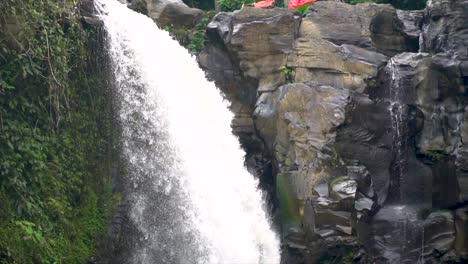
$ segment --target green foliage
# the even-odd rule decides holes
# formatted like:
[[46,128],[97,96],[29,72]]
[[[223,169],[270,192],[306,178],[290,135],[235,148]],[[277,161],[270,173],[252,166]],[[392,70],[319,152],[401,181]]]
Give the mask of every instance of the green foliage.
[[311,5],[312,7],[312,3],[308,3],[310,4],[306,4],[302,6],[295,8],[294,10],[301,13],[304,17],[308,12]]
[[190,44],[188,45],[188,49],[193,52],[199,52],[204,48],[205,44],[205,34],[206,28],[209,23],[214,16],[215,15],[215,11],[208,11],[200,21],[195,27],[192,34],[192,38]]
[[303,207],[303,203],[299,200],[295,199],[287,182],[289,180],[287,179],[288,175],[286,174],[278,174],[276,180],[276,191],[278,194],[278,198],[280,211],[280,215],[281,223],[285,225],[292,226],[296,226],[300,225],[302,217],[300,212]]
[[291,83],[294,82],[293,69],[291,67],[284,65],[277,69],[282,73],[283,73],[285,80],[287,83]]
[[110,117],[105,108],[105,95],[98,80],[99,72],[89,72],[88,49],[96,33],[91,30],[84,30],[79,22],[78,3],[74,0],[2,0],[0,6],[0,114],[0,263],[85,263],[95,252],[97,238],[104,231],[112,205],[112,193],[109,188],[111,182],[105,172],[108,131],[110,131]]
[[285,4],[283,0],[275,0],[274,3],[274,7],[285,7]]
[[399,9],[408,10],[413,10],[424,9],[426,5],[427,0],[346,0],[346,2],[353,4],[372,2],[386,4],[390,4]]
[[353,4],[365,3],[370,2],[376,2],[373,0],[347,0],[348,3]]
[[356,249],[352,248],[342,247],[336,247],[338,248],[333,248],[328,251],[327,254],[321,256],[318,261],[319,264],[349,264],[356,263],[358,262],[354,262],[353,258],[357,253]]
[[433,162],[435,162],[441,160],[446,156],[443,150],[438,150],[428,149],[424,154],[427,159]]
[[181,46],[187,47],[191,42],[190,35],[191,32],[189,28],[184,28],[186,27],[181,28],[177,28],[172,25],[168,25],[163,28],[163,30],[167,31],[171,35],[173,39],[177,40]]
[[347,177],[343,176],[342,177],[338,177],[332,180],[329,185],[332,186],[339,184],[348,179]]
[[221,11],[228,12],[229,12],[240,9],[241,8],[243,4],[250,4],[256,1],[252,0],[218,0],[218,1]]
[[204,48],[205,44],[205,34],[206,28],[209,23],[216,13],[215,11],[208,11],[194,27],[183,27],[179,28],[172,26],[173,25],[164,27],[164,30],[168,31],[173,38],[179,42],[179,44],[186,48],[192,52],[200,52]]

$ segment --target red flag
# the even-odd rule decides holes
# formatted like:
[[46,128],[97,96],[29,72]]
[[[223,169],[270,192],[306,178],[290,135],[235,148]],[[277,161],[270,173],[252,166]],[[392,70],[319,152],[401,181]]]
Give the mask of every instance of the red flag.
[[264,8],[273,6],[274,2],[274,0],[265,0],[263,1],[262,1],[254,3],[254,7],[257,8]]
[[294,9],[303,6],[307,4],[312,4],[316,2],[318,0],[290,0],[289,5],[289,9]]

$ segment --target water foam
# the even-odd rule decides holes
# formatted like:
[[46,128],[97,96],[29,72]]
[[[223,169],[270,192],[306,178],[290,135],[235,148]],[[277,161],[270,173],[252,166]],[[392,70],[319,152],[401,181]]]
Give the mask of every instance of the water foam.
[[[122,143],[135,189],[158,193],[162,201],[154,201],[152,196],[137,193],[134,197],[132,218],[148,241],[136,254],[134,262],[152,263],[151,252],[169,244],[171,248],[160,254],[177,256],[167,260],[183,263],[266,263],[280,263],[279,242],[265,211],[262,193],[258,188],[258,181],[244,168],[242,151],[236,138],[232,135],[230,124],[232,114],[214,84],[208,81],[192,56],[164,31],[160,30],[150,18],[134,12],[115,0],[95,0],[109,37],[109,50],[115,74],[119,120],[123,129]],[[169,218],[163,228],[154,227],[162,219]],[[192,248],[183,255],[179,252],[183,247]],[[155,203],[169,200],[163,208]]]

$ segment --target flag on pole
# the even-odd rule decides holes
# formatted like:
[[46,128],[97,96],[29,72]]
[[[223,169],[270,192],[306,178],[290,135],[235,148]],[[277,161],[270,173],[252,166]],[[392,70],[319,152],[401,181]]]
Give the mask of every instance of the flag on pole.
[[265,0],[263,1],[262,1],[254,3],[254,7],[257,8],[263,8],[270,7],[274,5],[274,0]]
[[318,0],[290,0],[288,7],[290,9],[295,9],[307,5],[307,7],[316,2]]

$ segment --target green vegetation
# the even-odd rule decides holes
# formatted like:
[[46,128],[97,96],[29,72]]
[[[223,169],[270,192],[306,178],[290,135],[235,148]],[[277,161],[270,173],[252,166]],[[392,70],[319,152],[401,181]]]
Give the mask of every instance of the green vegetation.
[[331,186],[332,186],[342,183],[344,181],[348,180],[348,177],[344,176],[340,177],[338,177],[333,179],[329,184]]
[[291,83],[294,82],[293,69],[291,67],[284,65],[277,69],[284,74],[285,80],[287,83]]
[[[205,10],[214,10],[214,2],[217,1],[221,10],[221,11],[230,12],[241,8],[243,4],[250,4],[258,1],[257,0],[215,0],[211,1],[195,0],[183,0],[188,6],[197,8]],[[408,10],[412,10],[423,9],[426,5],[427,0],[344,0],[348,3],[353,4],[372,2],[378,3],[391,4],[397,8],[402,9]],[[284,0],[275,0],[274,6],[279,7],[284,7]]]
[[218,1],[221,11],[228,12],[230,12],[241,8],[243,4],[250,4],[255,2],[257,1],[251,0],[218,0]]
[[374,0],[346,0],[347,3],[354,4],[366,3],[371,2],[377,2]]
[[[209,10],[197,25],[192,28],[177,28],[173,26],[166,26],[164,29],[170,33],[183,46],[192,52],[199,52],[204,48],[205,40],[204,36],[206,27],[216,13],[214,10],[214,1],[218,1],[219,6],[221,11],[228,12],[240,9],[243,4],[251,4],[257,1],[253,0],[216,0],[212,1],[192,0],[183,0],[189,6],[205,10]],[[400,9],[424,9],[427,0],[347,0],[345,1],[351,4],[356,4],[370,2],[391,4]],[[288,68],[282,67],[279,69],[285,74],[286,82],[292,82],[292,70]],[[304,15],[307,13],[309,8],[312,4],[308,4],[295,9]],[[275,7],[283,7],[285,3],[281,0],[275,0]]]
[[188,28],[182,27],[184,28],[177,28],[172,25],[168,25],[163,28],[163,30],[168,31],[171,36],[174,39],[178,41],[180,45],[186,48],[190,45],[193,32],[194,29]]
[[319,264],[347,264],[358,263],[353,260],[355,255],[358,253],[356,249],[351,247],[337,246],[339,247],[332,248],[328,250],[327,254],[320,257],[318,261]]
[[424,9],[426,5],[427,0],[346,0],[346,2],[353,4],[363,3],[370,2],[381,3],[386,4],[390,4],[399,9],[409,10],[413,10]]
[[425,158],[433,162],[436,162],[443,159],[446,155],[443,150],[438,150],[428,149],[430,150],[426,150],[424,154]]
[[[112,192],[108,173],[110,160],[108,140],[111,136],[111,121],[103,77],[103,69],[95,65],[100,53],[90,54],[91,47],[96,48],[98,32],[94,29],[84,29],[79,21],[79,0],[0,0],[0,238],[0,263],[86,263],[91,256],[95,255],[99,236],[105,231],[113,206],[118,199]],[[210,10],[194,28],[184,29],[167,28],[185,47],[194,52],[200,51],[205,45],[204,30],[216,12]],[[286,223],[298,223],[300,202],[290,200],[284,176],[278,176],[279,199],[283,209],[282,217]],[[399,8],[408,9],[423,8],[425,0],[375,0],[379,2],[391,3]],[[221,11],[232,11],[254,0],[219,0]],[[284,74],[286,82],[293,82],[293,69],[285,66],[278,69]],[[214,8],[200,0],[186,0],[196,7],[208,9]],[[440,159],[443,154],[436,152],[427,154],[434,160]],[[350,0],[352,4],[367,0]],[[274,5],[282,5],[279,0]]]
[[198,23],[193,27],[182,27],[178,28],[173,26],[168,26],[164,27],[164,30],[168,31],[174,39],[178,41],[180,45],[186,48],[192,52],[199,52],[204,49],[206,39],[205,38],[205,31],[207,26],[216,13],[217,12],[213,11],[207,11]]
[[215,15],[215,11],[208,11],[196,26],[192,32],[192,36],[189,46],[188,44],[188,49],[193,52],[199,52],[204,49],[205,43],[205,34],[206,28],[209,23],[214,16]]
[[308,11],[309,13],[309,9],[312,5],[312,3],[308,4],[306,4],[302,6],[295,8],[294,10],[301,13],[303,16],[307,15]]
[[276,179],[276,189],[278,197],[280,212],[280,217],[282,225],[296,226],[300,226],[302,219],[301,212],[301,208],[303,208],[303,203],[299,200],[292,197],[294,197],[291,193],[290,187],[289,186],[287,177],[290,177],[287,174],[279,173]]
[[91,69],[92,62],[88,59],[98,55],[89,54],[90,47],[95,46],[96,32],[91,29],[84,30],[79,21],[79,6],[76,0],[2,0],[0,4],[0,112],[0,263],[84,263],[95,254],[97,239],[106,229],[114,198],[111,190],[108,172],[107,144],[111,123],[103,86],[98,76],[103,74],[99,68]]
[[[185,3],[190,6],[206,10],[210,10],[214,9],[214,1],[218,1],[219,6],[221,11],[230,12],[241,8],[243,4],[250,4],[258,1],[256,0],[215,0],[211,1],[193,0],[184,0]],[[427,0],[345,0],[347,3],[354,4],[373,2],[377,3],[390,4],[394,6],[399,9],[410,10],[424,9],[426,5]],[[284,0],[275,0],[275,7],[284,7]],[[308,11],[306,7],[305,10],[299,10],[302,12]]]

